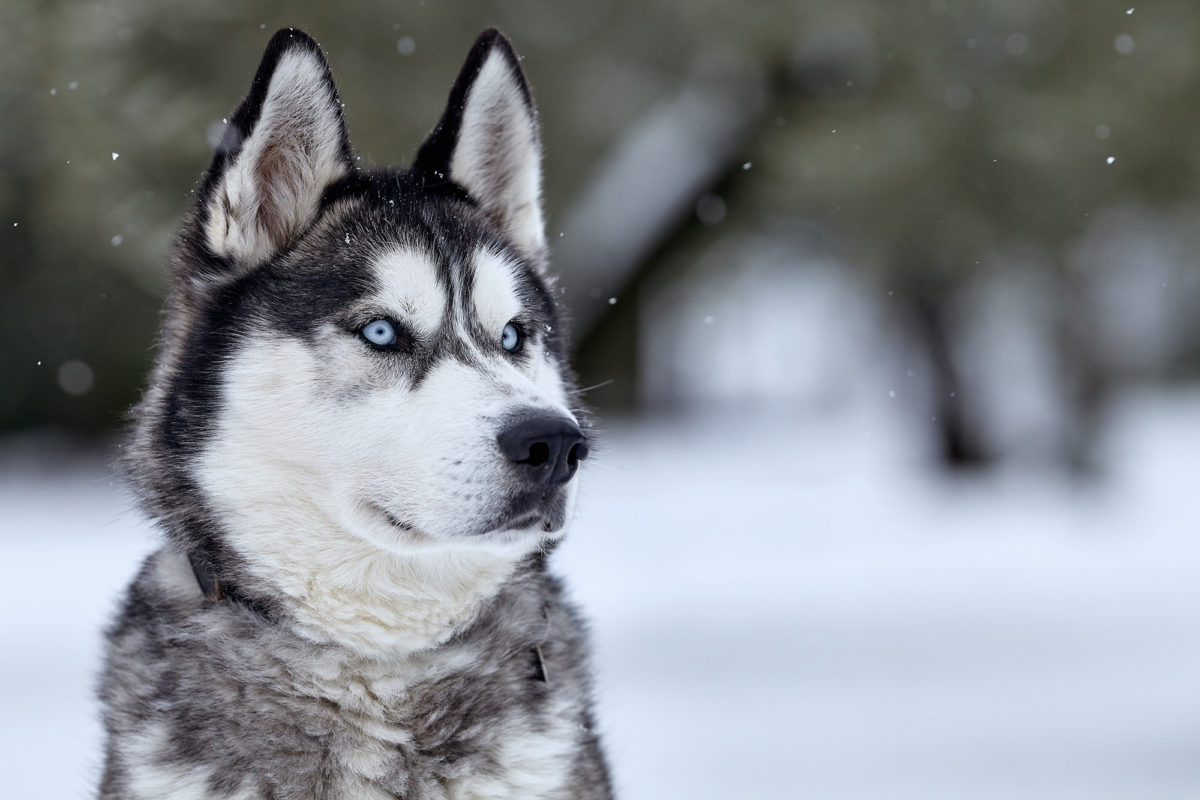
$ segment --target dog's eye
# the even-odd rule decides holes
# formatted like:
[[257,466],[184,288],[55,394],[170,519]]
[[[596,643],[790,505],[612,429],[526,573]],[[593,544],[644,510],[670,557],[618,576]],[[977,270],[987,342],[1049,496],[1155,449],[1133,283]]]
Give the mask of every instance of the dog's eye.
[[509,352],[517,352],[520,348],[524,341],[525,335],[518,325],[510,321],[505,327],[502,332],[501,341],[502,346]]
[[369,323],[360,330],[361,335],[370,343],[378,347],[388,347],[394,345],[397,341],[397,333],[393,323],[385,319],[379,319]]

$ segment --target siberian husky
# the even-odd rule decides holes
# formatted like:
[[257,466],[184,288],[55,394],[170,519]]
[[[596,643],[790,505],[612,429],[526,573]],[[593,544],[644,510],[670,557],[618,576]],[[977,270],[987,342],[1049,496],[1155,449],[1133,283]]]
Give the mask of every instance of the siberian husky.
[[493,29],[479,36],[451,92],[446,110],[407,171],[357,169],[330,71],[317,43],[291,28],[272,38],[246,98],[231,119],[174,249],[172,285],[156,368],[136,415],[129,460],[132,483],[166,539],[138,574],[110,631],[101,689],[107,740],[100,798],[609,798],[609,779],[592,721],[587,646],[580,621],[545,566],[569,519],[588,439],[565,358],[564,330],[548,268],[541,207],[540,136],[531,94],[509,42]]

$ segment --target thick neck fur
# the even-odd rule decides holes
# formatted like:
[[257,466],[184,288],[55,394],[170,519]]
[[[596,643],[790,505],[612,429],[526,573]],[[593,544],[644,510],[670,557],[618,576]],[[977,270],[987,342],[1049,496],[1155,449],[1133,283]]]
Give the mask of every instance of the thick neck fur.
[[[529,570],[515,553],[496,548],[474,547],[449,547],[401,553],[388,551],[332,528],[311,531],[309,535],[278,537],[279,549],[258,548],[255,559],[239,566],[237,580],[252,589],[241,593],[252,596],[268,586],[279,610],[273,621],[314,644],[339,646],[364,659],[390,661],[443,644],[469,626],[517,572]],[[250,533],[260,544],[275,539],[270,529]]]
[[[295,567],[276,577],[289,595],[291,616],[299,634],[317,642],[333,641],[367,657],[383,658],[439,646],[468,626],[514,571],[513,558],[490,550],[448,549],[404,554],[382,551],[367,543],[344,543],[339,563],[319,573],[303,568],[312,563],[298,558]],[[367,548],[374,552],[353,552]]]
[[[352,559],[319,573],[304,569],[305,556],[297,554],[294,569],[286,570],[274,582],[287,589],[287,599],[278,612],[260,620],[280,642],[321,654],[322,671],[345,668],[356,672],[376,663],[388,669],[460,638],[496,604],[531,606],[541,602],[535,585],[545,565],[540,554],[514,561],[493,551],[437,551],[405,555],[375,551],[373,560]],[[169,543],[155,560],[156,581],[171,600],[198,611],[226,610],[238,617],[258,615],[258,608],[239,599],[254,596],[234,583],[232,596],[223,592],[220,598],[206,597],[182,548]],[[244,564],[233,572],[235,581],[257,580]]]
[[[351,614],[351,627],[365,636],[374,625],[377,638],[364,646],[365,641],[343,636],[341,641],[317,641],[312,630],[291,620],[266,621],[235,601],[205,597],[194,578],[186,554],[170,544],[152,558],[147,569],[160,597],[185,619],[194,620],[175,628],[172,635],[188,641],[202,635],[209,643],[193,643],[242,679],[253,684],[256,675],[275,669],[263,660],[284,665],[292,690],[303,696],[332,699],[369,716],[380,717],[386,712],[381,704],[406,686],[462,668],[463,659],[478,664],[480,658],[502,661],[522,657],[550,631],[543,581],[544,560],[537,555],[522,561],[490,598],[494,603],[475,604],[454,637],[436,647],[408,649],[388,645],[412,640],[417,632],[410,628],[383,629],[389,618],[376,601],[366,613],[378,617],[364,624]],[[395,598],[397,606],[431,588],[404,586]],[[298,610],[297,618],[328,610],[315,605]],[[402,623],[409,620],[401,609],[393,617]]]
[[367,657],[384,658],[438,646],[470,623],[487,599],[492,598],[530,548],[469,542],[450,544],[412,543],[408,546],[383,547],[352,532],[350,523],[328,510],[336,506],[317,488],[323,481],[305,480],[293,469],[258,458],[257,472],[244,468],[231,452],[222,452],[220,459],[206,459],[201,486],[222,486],[221,497],[204,498],[223,528],[222,538],[241,559],[248,589],[258,588],[279,602],[283,615],[298,634],[314,642],[339,644]]

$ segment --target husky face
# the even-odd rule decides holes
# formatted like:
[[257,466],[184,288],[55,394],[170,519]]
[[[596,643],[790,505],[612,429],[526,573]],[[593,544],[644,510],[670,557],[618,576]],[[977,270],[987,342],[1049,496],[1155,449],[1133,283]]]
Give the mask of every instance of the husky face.
[[560,536],[574,500],[576,465],[588,455],[565,361],[565,343],[546,263],[540,199],[540,148],[534,107],[515,55],[504,38],[492,31],[479,38],[452,90],[447,110],[408,171],[361,172],[354,167],[338,96],[318,45],[299,31],[282,31],[272,41],[247,98],[231,120],[175,252],[174,284],[156,377],[139,411],[133,471],[153,512],[191,556],[209,567],[226,589],[292,618],[316,638],[335,639],[369,649],[381,639],[416,646],[443,638],[508,574],[514,562]]
[[[546,286],[516,254],[481,229],[454,248],[438,248],[438,219],[425,236],[410,234],[420,221],[401,219],[367,207],[333,216],[314,233],[304,250],[265,269],[239,287],[236,339],[225,364],[219,414],[200,457],[201,488],[229,503],[228,513],[274,501],[254,498],[259,486],[238,488],[244,475],[272,476],[264,481],[290,507],[390,549],[503,542],[525,544],[561,530],[574,488],[573,472],[587,448],[569,409],[556,346],[546,337],[558,325]],[[505,443],[528,427],[534,431],[529,450],[509,453]],[[327,288],[332,264],[334,280],[353,289],[340,294]],[[385,235],[389,231],[410,232],[400,239]]]

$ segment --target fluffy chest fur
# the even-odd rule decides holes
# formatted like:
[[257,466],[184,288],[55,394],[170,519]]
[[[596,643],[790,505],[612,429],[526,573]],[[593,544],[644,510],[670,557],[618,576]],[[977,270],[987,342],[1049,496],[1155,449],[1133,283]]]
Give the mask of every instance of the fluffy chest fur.
[[578,622],[550,578],[532,567],[515,577],[471,627],[441,647],[391,660],[364,659],[339,646],[314,644],[234,603],[207,600],[200,592],[182,555],[165,549],[150,560],[132,589],[124,625],[112,632],[113,660],[143,659],[136,670],[110,671],[102,690],[116,730],[109,762],[121,765],[110,774],[106,795],[134,798],[178,797],[233,798],[372,798],[601,797],[602,776],[595,773],[596,744],[586,700],[585,646]]

